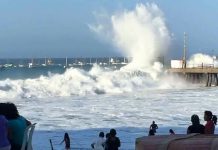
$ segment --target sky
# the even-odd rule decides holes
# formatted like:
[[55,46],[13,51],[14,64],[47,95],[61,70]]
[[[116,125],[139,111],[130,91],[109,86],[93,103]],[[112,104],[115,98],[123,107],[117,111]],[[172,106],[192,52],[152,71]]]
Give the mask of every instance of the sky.
[[89,0],[21,0],[17,1],[9,0],[0,0],[0,58],[55,57],[97,57],[120,56],[122,55],[113,44],[102,39],[90,30],[89,25],[96,23],[96,14],[106,14],[110,15],[123,10],[130,10],[134,9],[137,3],[155,3],[163,12],[167,26],[172,36],[171,43],[167,56],[174,59],[181,58],[183,46],[183,33],[186,32],[188,36],[187,40],[188,56],[189,56],[195,53],[218,54],[218,1],[194,0],[184,0],[180,1],[170,0]]

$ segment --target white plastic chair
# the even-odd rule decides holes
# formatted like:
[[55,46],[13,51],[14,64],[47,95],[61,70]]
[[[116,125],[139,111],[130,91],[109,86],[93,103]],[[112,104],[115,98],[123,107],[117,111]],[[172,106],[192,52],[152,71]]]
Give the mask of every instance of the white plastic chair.
[[[25,130],[24,134],[23,141],[22,145],[21,150],[33,150],[32,147],[32,137],[35,127],[36,123],[32,124],[28,126],[27,127]],[[28,149],[25,149],[26,148]]]

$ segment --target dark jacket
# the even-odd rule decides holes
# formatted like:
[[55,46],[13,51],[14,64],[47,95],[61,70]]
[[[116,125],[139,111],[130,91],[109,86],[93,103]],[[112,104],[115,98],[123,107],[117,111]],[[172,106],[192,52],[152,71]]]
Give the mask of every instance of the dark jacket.
[[197,125],[193,125],[189,126],[187,130],[187,134],[193,133],[197,133],[204,134],[204,131],[205,127],[201,124],[195,124]]
[[117,137],[109,137],[106,141],[106,148],[104,149],[109,150],[118,150],[118,149],[120,146],[120,139]]

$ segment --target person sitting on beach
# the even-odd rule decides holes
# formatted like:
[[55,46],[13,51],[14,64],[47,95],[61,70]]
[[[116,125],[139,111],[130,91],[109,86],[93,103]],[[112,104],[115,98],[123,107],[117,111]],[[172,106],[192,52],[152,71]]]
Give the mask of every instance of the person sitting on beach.
[[196,133],[204,134],[204,130],[205,128],[201,123],[200,125],[200,120],[198,116],[198,115],[195,114],[191,116],[191,119],[192,125],[189,126],[187,130],[187,134]]
[[20,150],[22,146],[24,134],[26,127],[32,123],[23,117],[21,116],[20,116],[16,106],[12,103],[1,103],[0,106],[0,114],[3,114],[6,118],[8,121],[9,135],[8,135],[10,143],[11,143],[11,150]]
[[213,115],[211,111],[205,111],[204,114],[204,120],[208,122],[205,124],[205,128],[204,133],[207,134],[214,134],[215,126],[217,122],[217,117]]
[[116,130],[115,129],[111,129],[110,131],[110,135],[106,141],[106,150],[118,150],[118,149],[121,145],[120,140],[117,136],[116,138]]
[[169,129],[170,136],[171,135],[175,135],[175,132],[171,129]]
[[91,147],[95,150],[104,150],[105,145],[104,132],[100,132],[99,135],[98,139],[91,144]]
[[66,133],[65,132],[64,137],[63,141],[59,144],[63,144],[61,143],[65,142],[65,150],[70,150],[70,139],[68,133]]
[[11,148],[8,138],[8,120],[4,117],[6,116],[0,115],[0,150],[10,150]]
[[156,125],[154,120],[150,126],[150,130],[153,130],[154,133],[156,133],[156,129],[158,129],[157,123]]

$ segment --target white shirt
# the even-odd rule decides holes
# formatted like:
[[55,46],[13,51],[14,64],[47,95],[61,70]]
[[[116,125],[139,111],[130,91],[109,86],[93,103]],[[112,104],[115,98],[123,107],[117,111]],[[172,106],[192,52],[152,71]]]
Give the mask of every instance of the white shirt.
[[105,139],[101,137],[100,137],[93,143],[94,145],[94,150],[104,150],[103,144],[104,146],[105,144]]

